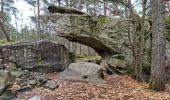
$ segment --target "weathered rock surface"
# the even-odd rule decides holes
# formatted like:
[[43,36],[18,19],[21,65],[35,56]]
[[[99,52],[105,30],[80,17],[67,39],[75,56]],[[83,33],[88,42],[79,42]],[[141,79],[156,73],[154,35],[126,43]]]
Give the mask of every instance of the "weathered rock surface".
[[99,82],[104,82],[101,77],[100,75],[99,77],[99,72],[101,68],[99,65],[92,63],[83,62],[80,62],[76,63],[71,63],[68,69],[67,69],[62,72],[58,74],[65,79],[72,80],[86,81],[89,82],[96,82],[97,84],[97,82],[101,83]]
[[21,85],[20,88],[15,92],[21,92],[19,93],[24,92],[31,91],[32,89],[29,85],[25,84]]
[[0,95],[0,100],[18,100],[17,97],[16,92],[15,94],[12,90],[8,89],[4,92],[4,93]]
[[[105,59],[106,63],[108,63],[114,66],[115,65],[120,67],[133,64],[133,54],[131,45],[133,44],[133,34],[131,34],[133,30],[132,29],[131,19],[123,18],[124,17],[105,16],[103,15],[95,16],[87,14],[69,13],[66,12],[62,13],[61,10],[59,12],[58,9],[59,7],[50,7],[48,8],[51,13],[52,14],[49,14],[50,19],[53,23],[51,26],[54,34],[58,36],[63,37],[69,40],[69,41],[76,42],[83,44],[92,48],[103,58]],[[143,66],[150,66],[150,59],[149,55],[151,48],[151,44],[149,39],[146,39],[145,48],[147,53],[145,53],[144,57]],[[124,55],[124,60],[125,62],[117,64],[117,59],[112,59],[114,55],[119,55],[120,53],[123,57]],[[149,30],[150,26],[148,22],[146,25],[146,29],[145,31],[149,32]],[[140,29],[141,28],[137,29],[137,33],[140,33]],[[67,8],[60,8],[61,9],[67,10]]]
[[64,46],[60,44],[55,44],[57,43],[47,40],[39,40],[41,41],[33,42],[18,42],[13,44],[0,46],[0,65],[2,65],[6,67],[10,66],[11,63],[15,64],[16,66],[21,68],[24,69],[35,69],[40,68],[44,71],[61,71],[68,67],[69,63],[70,63],[75,60],[73,59],[75,58],[70,58],[70,55],[71,53],[67,51],[67,50]]
[[55,81],[51,80],[49,81],[48,81],[43,85],[46,87],[52,90],[54,90],[54,89],[59,87],[59,83],[58,85]]
[[1,95],[2,91],[3,93],[8,84],[10,77],[9,72],[5,70],[0,70],[0,93]]
[[[88,14],[81,14],[73,13],[75,14],[66,13],[62,13],[54,9],[58,9],[58,7],[52,7],[53,9],[49,7],[49,11],[52,10],[50,14],[49,15],[50,19],[53,23],[51,26],[54,34],[58,36],[63,37],[69,40],[69,41],[76,42],[83,44],[92,48],[103,58],[105,59],[109,56],[111,57],[115,55],[120,54],[124,56],[125,58],[126,63],[128,63],[132,64],[133,62],[133,57],[131,48],[131,44],[129,41],[129,36],[130,38],[131,42],[133,38],[132,34],[127,34],[131,32],[131,23],[129,29],[129,19],[127,19],[119,17],[110,17],[101,15],[97,16],[93,16]],[[61,8],[66,10],[68,8]],[[146,59],[147,63],[148,59]]]
[[21,70],[22,71],[17,71],[21,73],[22,74],[18,77],[16,77],[16,76],[11,74],[11,75],[16,83],[22,86],[24,86],[25,89],[25,86],[29,85],[27,86],[38,87],[42,86],[48,81],[48,77],[47,79],[46,74],[38,72],[33,72],[25,73]]
[[[55,8],[54,6],[53,10],[50,15],[50,19],[54,22],[52,26],[51,26],[54,33],[67,39],[73,42],[77,42],[88,46],[93,48],[99,55],[104,57],[105,56],[108,54],[113,54],[111,55],[122,53],[123,49],[123,44],[128,42],[128,38],[124,39],[123,40],[122,35],[124,35],[123,31],[128,31],[126,30],[120,29],[122,30],[117,29],[117,27],[126,27],[127,24],[124,24],[128,22],[124,19],[115,18],[103,16],[93,16],[85,14],[76,14],[78,13],[72,14],[66,13],[64,14],[54,9]],[[49,11],[50,11],[52,7],[49,7]],[[56,7],[57,10],[60,7]],[[64,9],[68,9],[66,8],[61,8]],[[127,33],[126,36],[128,35]]]

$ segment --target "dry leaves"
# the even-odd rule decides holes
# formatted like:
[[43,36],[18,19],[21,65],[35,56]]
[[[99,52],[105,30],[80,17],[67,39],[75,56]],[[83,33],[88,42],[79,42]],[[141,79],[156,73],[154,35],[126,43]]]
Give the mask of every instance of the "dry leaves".
[[156,92],[146,89],[148,88],[148,84],[144,83],[140,83],[132,79],[131,77],[127,76],[117,76],[119,75],[111,76],[106,76],[107,84],[97,84],[81,82],[71,81],[66,81],[61,78],[58,77],[56,73],[52,73],[47,76],[54,80],[60,84],[59,88],[58,88],[54,90],[53,91],[42,87],[33,89],[32,91],[24,93],[18,94],[19,100],[26,100],[31,97],[36,95],[40,96],[42,100],[170,100],[170,85],[167,85],[166,91],[162,92]]

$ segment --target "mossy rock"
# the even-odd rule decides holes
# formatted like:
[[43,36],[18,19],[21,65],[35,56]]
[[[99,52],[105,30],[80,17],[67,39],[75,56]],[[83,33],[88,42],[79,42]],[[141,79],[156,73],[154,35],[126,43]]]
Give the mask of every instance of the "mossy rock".
[[170,40],[170,33],[167,33],[166,36],[166,38],[169,42]]
[[13,41],[9,42],[5,39],[0,39],[0,45],[8,45],[16,43]]

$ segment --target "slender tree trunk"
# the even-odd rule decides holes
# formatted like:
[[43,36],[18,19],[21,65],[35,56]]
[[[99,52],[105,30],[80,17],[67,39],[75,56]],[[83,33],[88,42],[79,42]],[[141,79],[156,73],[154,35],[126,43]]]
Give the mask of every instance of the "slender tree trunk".
[[132,29],[133,41],[133,45],[132,49],[133,53],[133,78],[137,80],[141,80],[141,77],[139,76],[141,76],[138,69],[139,69],[138,66],[139,63],[138,58],[138,54],[137,41],[137,37],[136,26],[136,22],[134,16],[133,8],[132,7],[131,0],[129,0],[128,4],[129,3],[130,18],[131,18],[133,22],[132,23],[132,27],[133,31]]
[[137,71],[139,72],[136,72],[140,75],[138,76],[136,77],[140,77],[137,79],[141,79],[142,72],[142,68],[144,55],[143,56],[144,48],[144,41],[145,27],[144,28],[145,22],[145,13],[146,7],[145,9],[146,5],[146,0],[142,0],[142,13],[144,14],[142,14],[141,29],[140,35],[139,48],[139,53],[137,61],[138,59],[138,64],[137,68],[138,66]]
[[40,31],[40,18],[39,20],[40,12],[40,4],[39,0],[37,0],[37,29],[38,39],[40,40],[42,37]]
[[118,3],[116,2],[115,6],[116,4],[115,16],[116,16],[120,15],[118,13]]
[[58,0],[58,6],[61,6],[61,0]]
[[96,7],[96,5],[97,7],[96,2],[92,3],[94,4],[93,11],[94,11],[94,15],[97,15]]
[[78,4],[77,9],[81,10],[82,8],[82,0],[78,0]]
[[164,9],[164,5],[162,1],[163,0],[151,0],[152,8],[152,17],[153,21],[152,30],[152,53],[151,70],[151,77],[149,87],[150,89],[158,91],[163,91],[165,88],[165,58],[166,54],[165,50],[166,46],[165,35],[166,27],[165,29],[165,24],[164,19],[165,21]]
[[15,18],[15,22],[16,32],[16,40],[20,39],[19,38],[18,29],[17,17],[16,14],[14,14]]
[[[48,18],[47,13],[45,7],[46,9],[46,5],[47,3],[48,2],[44,1],[44,10],[45,22],[45,32],[47,35],[48,31],[48,24],[47,26],[48,22]],[[49,33],[49,35],[50,35],[50,34]]]
[[69,1],[67,0],[65,0],[67,8],[69,5]]
[[0,22],[0,26],[2,30],[5,35],[8,42],[10,41],[10,38],[5,29],[1,21]]
[[128,17],[128,9],[125,5],[125,17]]
[[1,11],[3,15],[4,13],[4,2],[5,1],[1,0]]
[[107,1],[103,0],[103,7],[105,17],[107,14],[107,7],[106,2]]
[[82,46],[83,45],[79,44],[80,56],[82,53]]
[[[37,38],[39,39],[38,28],[38,22],[36,12],[36,6],[34,6],[34,15],[36,19],[35,18],[36,30],[36,35],[35,33],[36,37]],[[31,26],[31,25],[30,24],[30,26]]]
[[75,42],[73,42],[72,45],[73,52],[76,54],[77,46]]
[[5,26],[4,21],[4,2],[5,1],[1,0],[1,12],[2,16],[1,14],[2,18],[1,20],[0,18],[0,26],[8,42],[9,40],[10,42],[10,38],[8,34],[5,29],[4,24]]

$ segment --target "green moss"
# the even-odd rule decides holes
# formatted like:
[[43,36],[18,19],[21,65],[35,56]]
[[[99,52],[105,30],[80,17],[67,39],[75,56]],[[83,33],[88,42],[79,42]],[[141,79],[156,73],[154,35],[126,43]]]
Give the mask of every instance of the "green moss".
[[85,55],[77,54],[76,53],[76,58],[85,58]]
[[99,25],[101,25],[109,23],[109,22],[111,19],[107,16],[100,15],[100,17],[99,15],[97,21]]
[[[103,33],[103,31],[103,29],[101,29],[107,25],[107,24],[111,22],[111,19],[107,16],[100,15],[95,19],[94,20],[92,30],[94,32],[92,32],[94,36],[97,36],[101,34],[99,33]],[[104,32],[104,33],[108,33],[109,32]],[[105,29],[104,29],[105,31],[107,30]]]
[[13,41],[9,42],[5,39],[0,39],[0,45],[6,45],[16,43]]
[[8,42],[7,41],[6,39],[0,39],[0,44],[4,44]]

